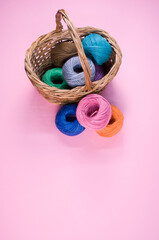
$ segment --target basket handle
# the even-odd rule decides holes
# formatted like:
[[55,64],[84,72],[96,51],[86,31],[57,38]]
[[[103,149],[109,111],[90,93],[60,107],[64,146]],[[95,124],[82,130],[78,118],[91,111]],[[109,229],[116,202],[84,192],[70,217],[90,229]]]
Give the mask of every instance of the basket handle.
[[78,55],[84,72],[85,80],[85,90],[91,90],[93,85],[91,79],[91,72],[87,58],[84,52],[84,51],[81,40],[72,22],[65,11],[66,10],[60,9],[62,10],[58,10],[55,17],[56,19],[56,32],[61,32],[63,28],[61,21],[62,17],[65,23],[66,23],[71,36],[77,49]]

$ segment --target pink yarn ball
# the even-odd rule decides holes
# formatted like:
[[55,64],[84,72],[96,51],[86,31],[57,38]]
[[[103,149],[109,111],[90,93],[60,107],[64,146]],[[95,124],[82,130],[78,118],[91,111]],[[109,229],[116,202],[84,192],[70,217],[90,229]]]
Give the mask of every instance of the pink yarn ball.
[[76,116],[80,124],[86,128],[93,129],[97,131],[98,130],[105,128],[109,122],[111,118],[112,111],[110,103],[103,97],[101,95],[95,94],[90,94],[83,98],[79,103],[77,107]]

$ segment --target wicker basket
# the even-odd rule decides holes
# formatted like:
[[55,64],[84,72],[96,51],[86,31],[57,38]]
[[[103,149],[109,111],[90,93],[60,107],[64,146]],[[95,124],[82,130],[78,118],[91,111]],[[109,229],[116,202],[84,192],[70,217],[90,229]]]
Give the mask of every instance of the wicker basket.
[[[51,103],[61,104],[65,104],[73,102],[77,102],[83,97],[91,93],[99,93],[104,90],[106,86],[115,76],[119,68],[121,63],[122,55],[120,48],[116,42],[108,33],[103,30],[91,27],[79,28],[75,28],[72,22],[64,10],[59,10],[56,15],[56,30],[44,35],[40,36],[36,41],[32,43],[31,47],[26,51],[25,64],[25,69],[28,77],[34,86],[38,89],[39,93]],[[76,87],[70,90],[63,90],[48,86],[48,85],[41,81],[42,77],[46,70],[52,67],[51,56],[51,49],[58,43],[65,41],[74,41],[82,67],[84,71],[85,79],[85,86]],[[96,33],[107,39],[111,45],[116,55],[114,64],[108,73],[100,80],[93,82],[91,82],[90,78],[91,74],[89,65],[83,49],[81,40],[90,33]],[[62,17],[68,26],[68,30],[63,30],[62,32],[63,27],[61,23]]]

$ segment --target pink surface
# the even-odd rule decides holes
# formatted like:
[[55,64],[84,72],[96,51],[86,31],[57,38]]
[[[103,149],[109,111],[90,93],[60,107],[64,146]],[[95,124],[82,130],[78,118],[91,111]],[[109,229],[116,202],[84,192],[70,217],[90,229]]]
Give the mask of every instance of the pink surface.
[[[159,35],[158,31],[159,19],[159,2],[154,0],[142,0],[82,1],[54,1],[50,0],[40,1],[35,0],[21,1],[1,0],[0,5],[0,22],[1,36],[0,40],[1,86],[1,120],[0,197],[0,240],[117,240],[159,240],[159,150],[158,145],[159,129],[158,125],[159,119],[158,107],[159,101],[158,95],[159,83],[158,77]],[[58,107],[49,103],[39,95],[28,80],[24,70],[24,61],[25,51],[37,37],[54,29],[55,27],[54,16],[58,8],[66,9],[77,27],[91,25],[108,31],[118,41],[123,53],[123,62],[118,74],[103,94],[108,100],[122,111],[125,117],[124,125],[122,131],[114,137],[109,139],[103,138],[91,130],[87,130],[77,137],[67,137],[63,135],[56,129],[54,120]]]

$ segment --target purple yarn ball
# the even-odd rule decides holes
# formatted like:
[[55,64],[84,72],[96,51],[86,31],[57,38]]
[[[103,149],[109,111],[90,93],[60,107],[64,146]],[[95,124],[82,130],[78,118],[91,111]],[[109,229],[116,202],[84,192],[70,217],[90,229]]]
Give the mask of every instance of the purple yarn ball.
[[96,81],[102,79],[105,75],[104,67],[101,65],[95,65],[95,79],[92,81]]

